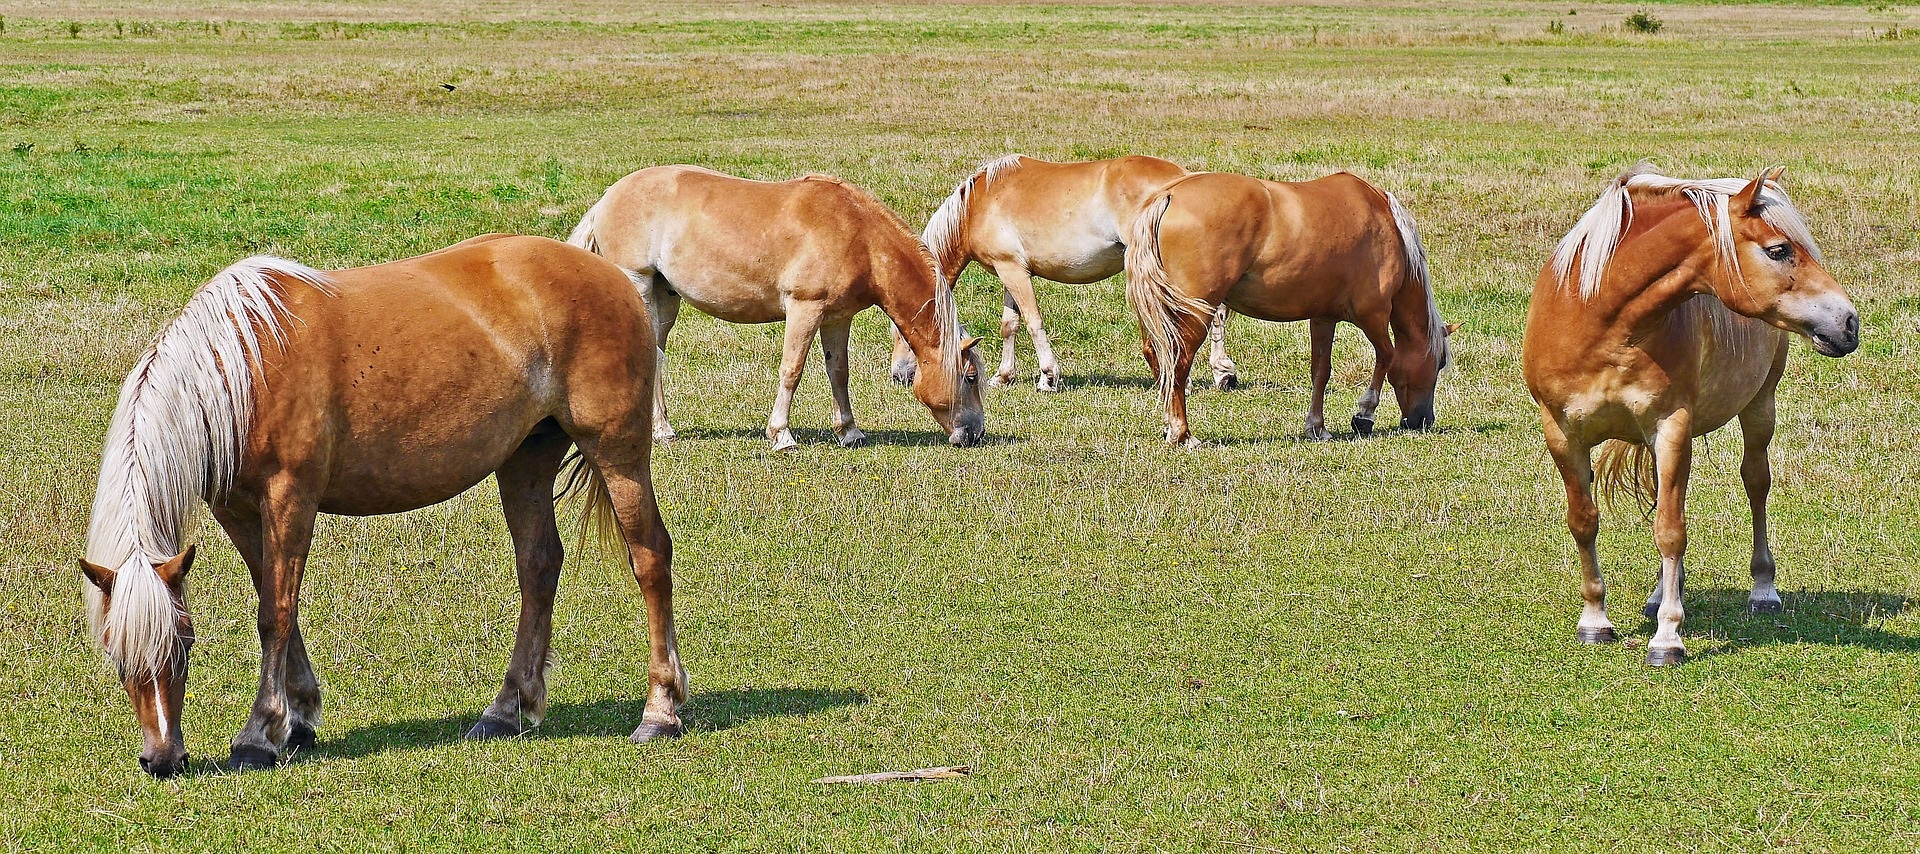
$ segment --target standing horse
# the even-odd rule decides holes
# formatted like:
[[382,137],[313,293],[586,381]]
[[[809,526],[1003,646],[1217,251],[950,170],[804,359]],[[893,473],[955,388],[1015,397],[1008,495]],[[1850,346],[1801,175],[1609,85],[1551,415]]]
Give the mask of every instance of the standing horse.
[[[1148,193],[1189,173],[1177,164],[1154,157],[1133,156],[1090,162],[1054,163],[1020,155],[1010,155],[985,164],[956,188],[930,219],[923,236],[947,282],[957,282],[967,265],[976,261],[993,271],[1003,284],[1002,347],[998,371],[988,384],[999,387],[1016,382],[1015,336],[1023,317],[1040,367],[1036,386],[1044,392],[1061,389],[1059,371],[1031,284],[1034,276],[1068,284],[1089,284],[1122,271],[1128,225]],[[1224,340],[1226,308],[1215,313],[1212,361],[1216,387],[1226,389],[1238,384],[1237,369],[1226,355]],[[912,382],[913,354],[895,330],[892,375],[898,383]]]
[[315,743],[321,695],[297,622],[298,597],[318,513],[369,515],[407,511],[446,500],[495,473],[516,556],[522,611],[503,687],[467,737],[514,736],[543,716],[553,603],[563,555],[554,513],[555,483],[570,445],[580,450],[569,482],[586,487],[590,514],[617,529],[645,599],[651,651],[647,702],[633,741],[678,734],[688,682],[679,661],[671,612],[670,543],[651,486],[649,389],[655,374],[655,340],[643,305],[622,272],[596,256],[548,239],[491,235],[410,260],[325,273],[276,258],[254,257],[230,266],[201,288],[126,377],[108,433],[82,564],[95,636],[118,672],[144,730],[141,766],[158,778],[179,774],[188,763],[181,723],[190,647],[196,637],[185,601],[195,503],[204,499],[248,566],[258,596],[262,675],[250,717],[232,744],[231,766],[255,769]]
[[1569,528],[1580,554],[1584,603],[1577,636],[1588,644],[1614,641],[1595,545],[1598,527],[1591,449],[1602,444],[1600,475],[1610,488],[1629,488],[1653,503],[1655,539],[1662,559],[1659,580],[1645,611],[1659,625],[1648,643],[1647,664],[1658,667],[1683,662],[1684,505],[1693,440],[1738,417],[1744,445],[1741,473],[1753,515],[1750,610],[1773,613],[1781,608],[1767,533],[1766,502],[1772,479],[1767,452],[1775,427],[1775,389],[1784,369],[1791,333],[1805,336],[1821,355],[1843,357],[1858,346],[1858,316],[1842,288],[1828,275],[1806,223],[1777,182],[1779,169],[1748,182],[1737,179],[1684,180],[1661,176],[1642,166],[1617,178],[1561,242],[1535,284],[1523,347],[1523,368],[1530,392],[1540,407],[1546,444],[1565,483]]
[[1375,349],[1375,370],[1351,423],[1356,434],[1371,434],[1383,379],[1391,379],[1405,428],[1424,429],[1434,422],[1434,395],[1439,373],[1448,364],[1447,338],[1455,329],[1442,321],[1433,295],[1422,244],[1410,214],[1393,196],[1346,172],[1302,183],[1283,183],[1224,173],[1201,173],[1177,180],[1151,193],[1134,222],[1127,250],[1127,294],[1141,326],[1145,357],[1155,373],[1166,410],[1168,443],[1196,445],[1187,424],[1185,396],[1191,363],[1217,309],[1223,305],[1246,316],[1273,321],[1311,320],[1313,396],[1305,427],[1309,438],[1328,439],[1323,414],[1336,323],[1343,320],[1359,326]]
[[[612,185],[575,228],[569,242],[607,257],[631,276],[653,314],[661,357],[683,299],[708,315],[733,323],[787,322],[780,385],[766,431],[775,451],[798,448],[789,428],[790,407],[817,330],[834,400],[833,428],[842,446],[856,446],[866,438],[854,422],[848,388],[848,347],[852,317],[860,311],[878,304],[903,333],[922,368],[913,389],[955,446],[972,446],[984,437],[984,413],[977,383],[982,367],[972,338],[962,340],[952,290],[938,274],[926,248],[894,213],[867,193],[837,178],[816,174],[778,184],[748,180],[689,165],[642,168]],[[668,442],[675,436],[666,416],[663,388],[655,387],[655,436]]]

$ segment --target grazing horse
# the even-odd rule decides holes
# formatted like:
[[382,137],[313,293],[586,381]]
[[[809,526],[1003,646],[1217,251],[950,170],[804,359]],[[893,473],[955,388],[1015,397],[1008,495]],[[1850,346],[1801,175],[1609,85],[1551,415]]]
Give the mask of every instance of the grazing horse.
[[1371,434],[1383,379],[1391,379],[1405,428],[1424,429],[1434,422],[1434,394],[1439,374],[1449,361],[1447,339],[1456,328],[1443,323],[1433,296],[1423,247],[1411,216],[1392,195],[1346,172],[1302,183],[1282,183],[1226,173],[1201,173],[1178,179],[1150,194],[1134,221],[1127,251],[1127,294],[1141,326],[1145,357],[1155,373],[1166,410],[1168,443],[1196,445],[1187,424],[1185,396],[1191,364],[1216,309],[1223,305],[1249,317],[1273,321],[1311,320],[1313,396],[1305,427],[1310,439],[1328,439],[1323,414],[1336,323],[1344,320],[1360,327],[1375,349],[1375,370],[1351,423],[1357,435]]
[[[798,448],[789,428],[790,407],[817,330],[834,398],[833,428],[843,446],[853,447],[866,439],[854,422],[848,388],[848,346],[853,315],[877,304],[904,333],[921,370],[912,387],[954,446],[972,446],[982,441],[985,423],[978,383],[982,368],[973,337],[963,340],[951,287],[939,276],[929,252],[898,216],[872,196],[840,179],[818,174],[778,183],[748,180],[693,166],[662,166],[639,170],[619,180],[588,210],[569,241],[609,258],[631,276],[653,314],[661,357],[683,299],[710,316],[733,323],[787,322],[778,395],[765,432],[776,451]],[[675,436],[666,416],[664,389],[655,387],[655,437],[668,442]]]
[[1750,610],[1773,613],[1781,608],[1767,533],[1766,501],[1772,480],[1767,450],[1775,429],[1775,391],[1787,358],[1791,333],[1806,337],[1821,355],[1843,357],[1858,346],[1858,315],[1842,288],[1828,274],[1807,225],[1778,183],[1779,169],[1748,182],[1737,179],[1684,180],[1661,176],[1643,165],[1618,177],[1559,244],[1533,289],[1523,349],[1525,381],[1540,408],[1547,447],[1565,483],[1568,522],[1582,564],[1584,605],[1577,636],[1590,644],[1615,640],[1595,547],[1598,525],[1591,451],[1601,444],[1600,479],[1609,487],[1630,489],[1653,504],[1655,538],[1661,557],[1660,579],[1645,609],[1658,628],[1648,643],[1647,664],[1661,666],[1683,662],[1684,505],[1693,441],[1738,417],[1744,445],[1741,473],[1753,515]]
[[262,674],[250,717],[232,744],[231,767],[258,768],[315,743],[321,694],[297,621],[298,596],[318,513],[369,515],[407,511],[450,499],[494,473],[515,551],[522,610],[503,688],[467,737],[507,736],[538,723],[545,710],[552,609],[563,553],[554,513],[555,483],[570,445],[579,448],[568,483],[585,487],[590,515],[618,531],[645,599],[651,651],[647,702],[634,741],[680,734],[677,708],[688,695],[671,616],[670,538],[659,515],[650,478],[650,392],[656,357],[651,323],[625,275],[599,257],[545,238],[491,235],[394,263],[329,272],[262,255],[235,263],[202,287],[139,360],[123,384],[107,437],[82,566],[94,633],[123,682],[144,731],[141,766],[158,778],[179,774],[188,762],[180,721],[194,630],[185,599],[195,508],[204,499],[244,560],[259,598]]
[[[1037,387],[1044,392],[1061,390],[1059,371],[1031,284],[1034,276],[1068,284],[1096,283],[1122,271],[1128,225],[1148,193],[1189,173],[1177,164],[1154,157],[1132,156],[1091,162],[1055,163],[1016,154],[986,163],[954,190],[932,217],[922,235],[947,282],[957,282],[967,265],[975,261],[992,270],[1004,285],[1000,368],[988,384],[999,388],[1016,382],[1015,335],[1024,317],[1039,365]],[[1215,314],[1212,361],[1216,387],[1227,389],[1238,384],[1237,369],[1224,351],[1225,307]],[[892,377],[903,384],[912,381],[914,367],[911,349],[895,330]]]

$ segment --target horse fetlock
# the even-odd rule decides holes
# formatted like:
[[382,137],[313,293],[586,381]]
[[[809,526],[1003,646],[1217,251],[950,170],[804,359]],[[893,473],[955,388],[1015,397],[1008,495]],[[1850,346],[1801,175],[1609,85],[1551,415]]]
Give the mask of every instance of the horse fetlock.
[[1013,370],[1008,370],[997,373],[988,380],[988,386],[995,388],[1002,388],[1010,386],[1016,382],[1015,376]]
[[661,425],[656,427],[653,432],[654,441],[660,444],[669,444],[676,440],[677,434],[670,425],[666,425],[663,421]]
[[1037,390],[1045,392],[1055,392],[1063,389],[1063,385],[1057,371],[1050,372],[1044,371],[1038,376],[1036,383]]

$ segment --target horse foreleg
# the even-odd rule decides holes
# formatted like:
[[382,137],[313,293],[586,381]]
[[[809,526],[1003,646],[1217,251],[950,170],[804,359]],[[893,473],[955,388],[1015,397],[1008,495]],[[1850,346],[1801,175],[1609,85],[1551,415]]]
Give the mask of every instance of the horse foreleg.
[[1375,425],[1375,416],[1380,402],[1383,385],[1392,361],[1393,351],[1389,328],[1383,323],[1363,325],[1362,329],[1374,351],[1375,359],[1374,369],[1367,389],[1358,401],[1351,425],[1357,436],[1371,436]]
[[867,437],[856,425],[851,406],[849,386],[850,372],[849,353],[851,318],[822,325],[820,329],[820,344],[832,391],[834,409],[833,416],[833,428],[842,447],[854,447],[864,442]]
[[817,304],[796,302],[789,307],[784,338],[783,359],[779,376],[779,388],[766,431],[775,451],[797,450],[798,446],[789,429],[791,408],[794,395],[803,374],[808,352],[821,321],[821,309]]
[[[320,686],[309,657],[297,622],[292,628],[287,648],[286,690],[291,718],[286,748],[290,750],[309,749],[317,743],[317,728],[320,722],[322,700]],[[264,553],[262,520],[256,506],[243,503],[238,505],[221,505],[213,508],[213,515],[234,544],[253,577],[260,578],[264,570]]]
[[1591,448],[1585,445],[1576,445],[1569,441],[1562,426],[1548,413],[1542,413],[1547,446],[1565,485],[1567,505],[1567,526],[1576,544],[1582,571],[1583,611],[1577,626],[1579,639],[1584,643],[1606,643],[1617,638],[1615,627],[1606,614],[1606,585],[1599,566],[1596,546],[1599,515],[1592,491]]
[[296,482],[299,475],[289,474],[270,480],[259,509],[262,522],[261,562],[252,579],[259,599],[258,622],[262,653],[260,683],[250,717],[232,743],[229,767],[244,769],[273,767],[290,738],[293,720],[288,693],[289,648],[296,634],[298,598],[312,536],[317,508],[313,496],[304,493]]
[[1772,481],[1768,450],[1775,428],[1775,400],[1771,387],[1752,402],[1739,416],[1743,439],[1742,478],[1751,509],[1753,538],[1750,568],[1753,585],[1748,601],[1748,609],[1754,613],[1778,613],[1783,606],[1775,584],[1775,564],[1768,538],[1767,503]]
[[1654,636],[1648,641],[1648,666],[1667,666],[1683,662],[1687,654],[1679,630],[1685,616],[1682,601],[1686,539],[1684,504],[1690,468],[1691,447],[1690,414],[1682,409],[1659,423],[1653,443],[1657,475],[1657,495],[1654,525],[1655,539],[1661,555],[1659,591],[1661,599],[1656,615],[1658,624]]
[[1042,391],[1057,391],[1061,389],[1059,369],[1038,305],[1029,271],[1012,264],[994,269],[1006,289],[1002,320],[1003,349],[1000,369],[990,384],[1003,385],[1014,382],[1015,366],[1014,359],[1016,323],[1023,319],[1033,344],[1038,365],[1037,388]]
[[1331,361],[1337,321],[1323,318],[1310,319],[1310,339],[1312,395],[1305,430],[1307,438],[1322,441],[1331,439],[1331,435],[1324,425],[1324,404],[1331,373]]
[[900,331],[897,324],[889,323],[892,342],[892,350],[890,370],[890,377],[894,383],[911,386],[917,373],[917,359],[910,345]]
[[521,600],[515,640],[500,692],[467,734],[468,739],[514,736],[540,723],[546,710],[553,607],[565,552],[554,513],[554,488],[557,474],[570,442],[564,434],[551,433],[528,438],[496,471],[496,480],[506,521],[514,547],[516,571]]
[[681,299],[661,277],[654,275],[643,292],[649,313],[652,319],[656,342],[656,369],[653,380],[653,434],[655,440],[664,443],[674,441],[676,434],[668,421],[664,390],[665,370],[667,362],[665,348],[680,309]]
[[1214,385],[1217,390],[1231,390],[1238,387],[1237,365],[1227,355],[1225,343],[1226,330],[1230,311],[1224,304],[1216,309],[1212,322],[1212,344],[1210,358],[1210,363],[1214,376]]

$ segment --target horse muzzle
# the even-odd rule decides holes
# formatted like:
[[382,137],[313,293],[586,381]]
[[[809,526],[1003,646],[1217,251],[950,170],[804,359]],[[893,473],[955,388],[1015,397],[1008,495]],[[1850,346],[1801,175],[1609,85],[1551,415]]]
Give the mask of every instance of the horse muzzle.
[[1431,405],[1424,405],[1416,408],[1401,419],[1400,425],[1403,429],[1412,430],[1426,430],[1432,428],[1435,423],[1435,415]]
[[141,768],[156,779],[169,779],[180,775],[188,768],[189,756],[183,745],[169,743],[166,749],[153,756],[143,753],[139,759]]
[[961,426],[954,429],[949,436],[949,444],[955,447],[972,447],[981,444],[984,438],[984,426]]
[[1859,343],[1859,320],[1857,312],[1849,311],[1842,322],[1822,329],[1809,330],[1807,336],[1815,351],[1823,355],[1836,358],[1845,356],[1855,351]]

